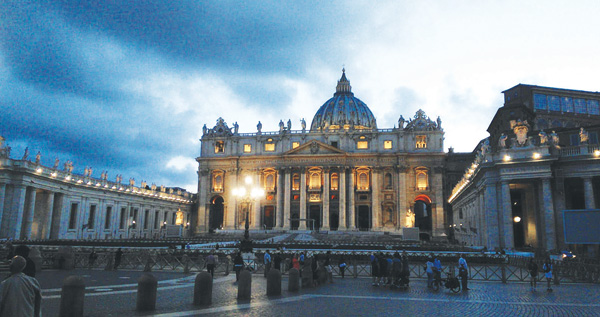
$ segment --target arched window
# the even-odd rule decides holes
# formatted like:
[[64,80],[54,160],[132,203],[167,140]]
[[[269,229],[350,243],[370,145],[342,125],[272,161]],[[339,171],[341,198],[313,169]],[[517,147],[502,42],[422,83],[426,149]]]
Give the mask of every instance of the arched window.
[[316,169],[310,169],[309,172],[309,189],[320,189],[321,187],[321,171],[322,170],[314,168]]
[[293,174],[292,179],[292,190],[299,190],[300,188],[300,175],[298,174]]
[[274,191],[275,189],[275,173],[273,172],[269,172],[265,174],[265,190],[268,191]]
[[393,188],[392,181],[392,177],[391,173],[386,173],[384,177],[384,188],[387,189],[391,189]]
[[422,167],[416,169],[416,186],[417,190],[427,190],[428,188],[428,172],[426,168]]
[[223,190],[223,183],[224,173],[221,171],[217,171],[213,172],[213,178],[212,182],[213,186],[213,191],[216,192],[222,192]]
[[357,180],[357,189],[361,191],[368,191],[370,187],[369,184],[369,169],[365,168],[360,168],[356,170]]
[[427,136],[425,135],[417,135],[416,138],[416,142],[415,147],[418,149],[422,149],[427,148]]
[[331,178],[330,189],[333,190],[338,190],[339,188],[339,177],[337,173],[333,173],[331,174]]

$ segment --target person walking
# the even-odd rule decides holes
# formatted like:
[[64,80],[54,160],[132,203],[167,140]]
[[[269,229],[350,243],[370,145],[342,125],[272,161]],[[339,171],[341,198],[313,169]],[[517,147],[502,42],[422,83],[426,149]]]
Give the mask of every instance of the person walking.
[[14,255],[17,255],[23,257],[26,261],[26,265],[22,272],[27,275],[31,277],[35,277],[36,273],[36,266],[32,259],[29,256],[30,250],[31,250],[28,246],[24,245],[18,245],[14,250]]
[[372,253],[374,254],[370,255],[371,267],[372,272],[371,272],[373,280],[372,286],[378,286],[379,265],[378,262],[377,253]]
[[432,288],[433,286],[433,280],[434,274],[433,269],[434,267],[433,258],[434,257],[430,256],[427,261],[425,266],[427,277],[427,286],[428,288]]
[[459,271],[459,277],[461,278],[462,290],[465,291],[471,290],[468,287],[468,267],[467,262],[462,255],[461,255],[458,261]]
[[538,270],[538,266],[535,262],[533,258],[530,258],[527,269],[528,269],[531,278],[530,283],[531,289],[532,291],[536,291],[537,282]]
[[437,257],[434,257],[433,267],[434,275],[434,280],[441,280],[442,267],[441,262]]
[[266,278],[269,271],[271,267],[271,263],[272,261],[271,256],[268,251],[269,250],[266,250],[264,256],[264,277]]
[[210,251],[210,252],[206,258],[206,267],[208,272],[214,277],[214,272],[217,261],[213,251]]
[[5,280],[0,283],[0,316],[23,317],[41,317],[41,289],[38,281],[33,277],[27,275],[22,272],[25,268],[27,262],[24,257],[17,255],[10,260],[9,270],[11,274]]
[[273,267],[281,272],[281,266],[282,258],[280,252],[276,252],[273,257]]
[[551,282],[553,277],[553,267],[549,257],[547,257],[543,265],[543,268],[547,282],[547,290],[548,292],[552,292]]
[[331,261],[330,257],[331,255],[331,251],[327,251],[325,257],[324,263],[323,264],[326,270],[327,274],[327,278],[329,283],[333,283],[333,276],[332,267],[330,261]]
[[123,252],[122,251],[120,247],[115,253],[114,264],[114,270],[118,269],[118,268],[120,264]]
[[239,277],[240,273],[243,268],[244,262],[242,257],[241,252],[238,252],[234,259],[234,269],[236,276],[236,282],[239,281]]
[[95,251],[95,249],[94,247],[89,255],[88,260],[88,268],[91,269],[92,269],[98,256],[97,255]]
[[382,251],[379,255],[378,257],[379,269],[378,274],[379,272],[379,285],[385,285],[385,280],[387,276],[387,271],[388,263],[386,258]]

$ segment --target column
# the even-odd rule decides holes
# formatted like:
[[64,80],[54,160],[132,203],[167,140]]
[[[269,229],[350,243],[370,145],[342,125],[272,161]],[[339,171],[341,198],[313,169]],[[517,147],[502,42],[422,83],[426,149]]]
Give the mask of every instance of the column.
[[552,250],[556,248],[556,239],[555,220],[551,186],[550,183],[550,178],[543,178],[542,181],[542,199],[543,217],[545,226],[544,230],[545,234],[545,244],[546,250]]
[[[254,210],[253,214],[254,218],[253,222],[251,219],[252,228],[256,229],[260,229],[262,228],[261,223],[261,198],[258,198],[253,201]],[[255,187],[260,187],[260,174],[257,170],[253,172],[257,174],[252,178],[254,178],[252,186]]]
[[285,169],[284,186],[284,194],[283,217],[283,221],[282,226],[284,230],[289,230],[290,228],[290,215],[291,203],[290,198],[291,200],[291,183],[290,178],[291,170],[288,168]]
[[7,224],[9,233],[8,237],[16,240],[20,239],[24,208],[25,206],[26,186],[20,185],[15,185],[14,190],[11,212],[9,220]]
[[330,187],[330,170],[325,168],[324,173],[324,178],[322,196],[322,209],[323,221],[322,230],[330,230],[330,206],[329,208],[330,202],[330,197],[329,193]]
[[595,209],[595,200],[593,188],[592,181],[591,177],[585,177],[584,179],[583,177],[584,185],[585,205],[586,210],[587,209]]
[[502,209],[501,218],[501,222],[503,242],[501,245],[505,248],[514,248],[513,230],[512,207],[510,192],[510,187],[508,181],[503,181],[501,184],[501,203]]
[[[208,231],[208,227],[206,222],[207,204],[207,194],[209,190],[209,180],[210,174],[208,170],[200,170],[199,173],[198,203],[198,209],[196,219],[195,233],[206,232]],[[160,223],[161,228],[163,225],[164,218],[161,218]]]
[[346,168],[344,167],[340,169],[339,174],[339,225],[338,230],[344,230],[347,228],[346,223],[346,195],[347,191],[346,182]]
[[279,169],[277,176],[277,201],[275,215],[276,215],[275,220],[274,228],[278,227],[282,227],[284,223],[283,217],[284,193],[284,169]]
[[[300,175],[300,218],[303,219],[307,219],[307,212],[306,210],[307,206],[306,197],[307,199],[306,190],[306,170],[303,168]],[[299,226],[299,230],[306,230],[307,226],[307,225],[306,221],[300,221]]]
[[[223,227],[230,230],[236,228],[238,222],[236,222],[237,219],[238,205],[236,197],[232,194],[234,188],[238,188],[238,180],[236,174],[229,172],[225,172],[225,185],[223,194],[224,200],[224,210]],[[226,210],[225,206],[226,204],[229,208]]]
[[36,194],[37,193],[36,188],[31,187],[30,192],[29,199],[27,205],[27,210],[24,229],[23,236],[26,239],[31,239],[31,235],[32,225],[34,217],[35,206]]
[[484,198],[484,205],[486,216],[487,246],[489,250],[493,250],[495,248],[500,246],[500,232],[498,211],[497,196],[497,185],[491,181],[485,185]]
[[381,206],[379,197],[380,191],[380,173],[378,169],[373,168],[372,171],[372,192],[371,190],[372,196],[372,226],[371,230],[382,230],[382,221]]
[[348,211],[347,209],[348,217],[348,224],[349,222],[348,229],[355,229],[356,227],[355,220],[356,222],[356,217],[355,212],[356,214],[355,201],[355,176],[354,169],[350,167],[348,177]]
[[401,228],[406,226],[406,217],[408,206],[407,208],[406,191],[406,175],[404,167],[399,167],[397,175],[398,177],[398,188],[396,193],[397,195],[398,222],[397,228]]
[[[0,231],[2,227],[2,220],[4,208],[5,194],[6,188],[6,184],[2,183],[0,183]],[[0,232],[0,236],[4,236],[4,232]]]
[[443,208],[444,204],[443,195],[443,183],[442,174],[439,170],[439,168],[434,168],[431,178],[433,180],[433,184],[429,184],[433,190],[434,194],[432,208],[432,226],[433,224],[432,233],[434,236],[438,236],[442,235],[445,231],[444,224],[444,212]]
[[46,204],[47,208],[45,223],[45,225],[42,232],[42,237],[45,239],[50,239],[50,235],[52,226],[52,224],[54,201],[55,193],[53,192],[48,192]]

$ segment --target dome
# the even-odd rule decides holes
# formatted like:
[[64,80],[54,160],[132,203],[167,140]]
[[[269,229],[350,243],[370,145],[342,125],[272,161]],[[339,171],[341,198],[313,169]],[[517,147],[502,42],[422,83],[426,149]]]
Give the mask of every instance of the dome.
[[334,96],[323,104],[316,113],[312,121],[310,131],[314,131],[344,129],[376,129],[376,121],[374,116],[366,104],[359,99],[355,97],[351,90],[350,83],[346,77],[344,68],[343,73],[341,78],[338,82]]

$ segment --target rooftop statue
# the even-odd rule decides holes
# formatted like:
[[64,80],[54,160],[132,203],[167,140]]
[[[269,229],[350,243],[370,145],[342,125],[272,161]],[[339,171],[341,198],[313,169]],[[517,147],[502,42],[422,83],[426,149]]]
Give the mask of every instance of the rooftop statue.
[[257,125],[257,129],[259,135],[260,134],[262,129],[262,123],[259,121]]
[[291,119],[288,119],[287,126],[287,130],[290,131],[291,131],[292,126]]
[[27,146],[24,152],[24,156],[23,154],[22,160],[27,160],[29,155],[29,150]]
[[542,129],[539,133],[540,143],[540,145],[546,145],[548,142],[548,136]]
[[36,155],[35,162],[35,163],[39,165],[41,160],[41,153],[39,150]]
[[59,163],[61,161],[57,158],[55,158],[54,166],[53,167],[55,170],[58,169]]
[[506,144],[507,136],[503,133],[502,133],[499,139],[498,144],[499,148],[502,149],[506,148]]

